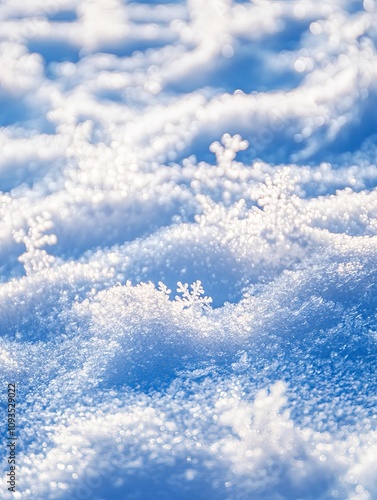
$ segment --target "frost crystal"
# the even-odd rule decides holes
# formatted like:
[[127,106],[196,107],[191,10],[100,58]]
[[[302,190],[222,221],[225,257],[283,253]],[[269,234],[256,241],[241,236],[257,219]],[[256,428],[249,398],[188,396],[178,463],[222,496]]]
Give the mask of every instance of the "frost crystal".
[[169,297],[171,291],[164,283],[160,281],[158,284],[159,285],[158,290],[162,292],[165,296]]
[[217,164],[225,168],[231,166],[234,159],[235,159],[237,152],[244,150],[246,150],[249,144],[247,140],[242,140],[242,137],[238,134],[231,136],[229,133],[222,135],[221,142],[215,141],[210,146],[210,151],[214,153],[216,157]]
[[177,282],[177,291],[181,296],[177,295],[175,298],[176,302],[181,304],[185,308],[205,308],[209,307],[212,302],[212,298],[210,297],[204,296],[204,290],[200,280],[197,280],[189,286],[187,283]]
[[[14,381],[19,389],[17,417],[17,488],[14,497],[24,500],[239,499],[265,500],[322,499],[376,500],[377,396],[377,167],[377,0],[270,1],[266,0],[2,0],[0,6],[0,388]],[[0,500],[9,498],[6,458],[0,485]],[[4,417],[8,401],[1,397],[0,410]]]
[[40,271],[49,267],[54,263],[55,257],[47,253],[47,251],[41,248],[47,245],[55,245],[57,242],[57,238],[55,234],[44,234],[55,226],[54,225],[48,213],[44,212],[44,213],[28,220],[29,229],[27,234],[23,228],[13,233],[14,240],[18,243],[23,243],[26,248],[26,252],[21,255],[18,260],[23,263],[25,271],[27,275]]

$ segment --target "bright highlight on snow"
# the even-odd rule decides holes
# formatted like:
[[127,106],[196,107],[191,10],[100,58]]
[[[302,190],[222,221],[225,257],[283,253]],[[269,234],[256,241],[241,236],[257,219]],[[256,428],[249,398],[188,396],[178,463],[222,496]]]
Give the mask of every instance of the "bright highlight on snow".
[[8,452],[3,443],[0,499],[51,500],[372,500],[377,498],[376,360],[377,324],[377,2],[373,0],[250,0],[193,0],[181,1],[73,0],[31,1],[4,0],[0,6],[0,370],[3,416],[0,422],[3,437],[8,430],[6,388],[16,383],[16,493],[7,490]]

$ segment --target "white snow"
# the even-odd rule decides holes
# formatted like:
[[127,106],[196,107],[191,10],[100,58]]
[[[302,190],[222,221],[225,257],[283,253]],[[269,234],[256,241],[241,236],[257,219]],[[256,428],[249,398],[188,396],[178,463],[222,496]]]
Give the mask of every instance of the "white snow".
[[96,0],[4,0],[0,6],[0,354],[3,417],[0,423],[3,437],[6,433],[6,385],[17,382],[17,493],[7,492],[6,474],[9,470],[4,443],[0,497],[33,500],[201,500],[330,500],[372,500],[377,497],[376,361],[377,231],[377,1],[369,0],[146,1]]

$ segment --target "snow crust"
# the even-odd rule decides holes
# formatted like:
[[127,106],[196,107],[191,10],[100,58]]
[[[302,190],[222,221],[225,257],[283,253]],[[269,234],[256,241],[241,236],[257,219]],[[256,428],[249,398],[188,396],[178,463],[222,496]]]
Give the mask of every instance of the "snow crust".
[[[234,1],[230,0],[145,1],[97,0],[4,0],[0,6],[0,374],[5,416],[7,382],[17,382],[17,494],[8,493],[5,478],[8,467],[4,451],[0,497],[32,500],[201,500],[330,500],[372,500],[377,497],[376,361],[377,233],[377,2],[373,0]],[[6,434],[6,420],[0,419],[2,435]]]

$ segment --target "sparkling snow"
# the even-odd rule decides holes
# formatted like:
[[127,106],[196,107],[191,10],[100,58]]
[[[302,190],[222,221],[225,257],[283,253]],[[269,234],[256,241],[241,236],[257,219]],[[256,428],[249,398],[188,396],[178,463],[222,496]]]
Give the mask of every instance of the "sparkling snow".
[[377,348],[377,0],[176,0],[169,3],[156,0],[2,0],[0,7],[0,369],[3,415],[0,424],[3,437],[6,433],[6,389],[8,382],[17,382],[17,493],[7,492],[6,474],[9,470],[4,444],[0,498],[34,500],[368,500],[377,499],[377,387],[375,371]]

